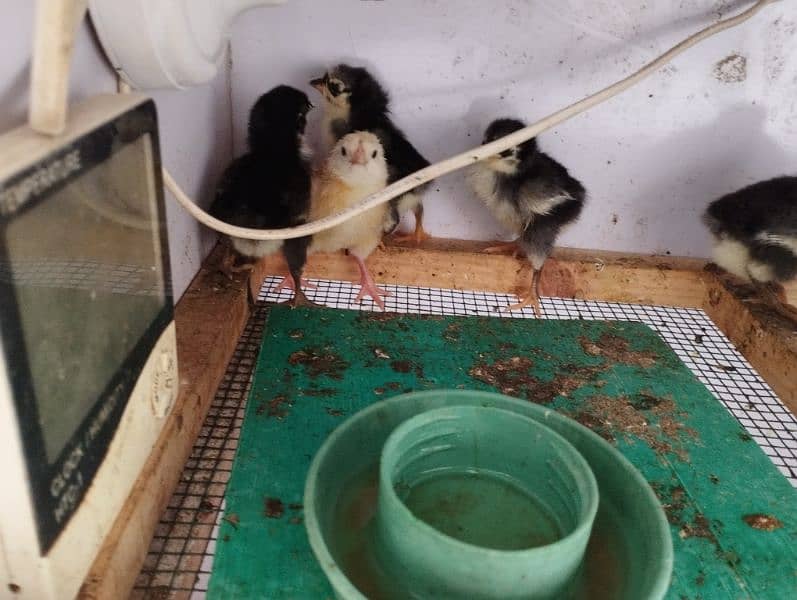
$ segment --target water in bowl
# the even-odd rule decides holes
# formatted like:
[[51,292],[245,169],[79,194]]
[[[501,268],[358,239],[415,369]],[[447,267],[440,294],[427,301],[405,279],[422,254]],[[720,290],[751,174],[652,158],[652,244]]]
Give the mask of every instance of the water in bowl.
[[428,477],[409,488],[398,484],[395,491],[415,516],[444,534],[471,545],[498,550],[520,550],[533,548],[553,543],[563,537],[559,525],[549,510],[535,498],[506,477],[491,472],[467,470],[450,470]]
[[[378,461],[347,480],[338,497],[331,500],[335,508],[329,525],[327,542],[337,564],[354,585],[370,600],[406,600],[406,596],[396,595],[397,584],[386,577],[372,558],[369,547],[370,530],[376,511],[378,492]],[[586,555],[582,577],[572,595],[561,600],[614,600],[627,597],[622,587],[621,570],[629,563],[628,552],[623,543],[620,527],[622,520],[605,502],[601,502]]]

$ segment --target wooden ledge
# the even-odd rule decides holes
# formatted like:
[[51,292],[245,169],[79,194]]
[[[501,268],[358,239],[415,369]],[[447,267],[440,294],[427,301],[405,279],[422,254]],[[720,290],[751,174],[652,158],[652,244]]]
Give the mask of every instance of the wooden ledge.
[[[705,261],[686,258],[654,257],[599,251],[557,249],[542,271],[541,288],[543,295],[571,298],[689,307],[701,306],[706,290],[703,271]],[[431,239],[420,246],[390,245],[373,253],[366,262],[378,283],[511,293],[527,288],[530,282],[530,265],[524,260],[518,260],[507,254],[486,254],[481,251],[490,243]],[[341,253],[312,255],[304,272],[307,277],[343,280],[358,280],[358,273],[354,262]],[[286,272],[285,260],[278,254],[261,261],[256,270],[252,285],[257,285],[267,274],[282,274]]]
[[[179,398],[148,461],[91,570],[78,597],[95,600],[127,598],[145,558],[155,529],[174,489],[248,317],[245,273],[231,283],[217,272],[224,246],[216,247],[176,307],[177,337],[181,382]],[[544,295],[593,300],[704,309],[792,411],[797,415],[797,337],[794,324],[785,321],[729,278],[705,269],[704,261],[681,258],[639,256],[609,252],[558,249],[544,270],[541,285]],[[489,244],[451,240],[430,240],[418,248],[395,244],[375,252],[367,262],[379,283],[512,293],[528,285],[530,276],[527,263],[507,255],[487,255],[481,251]],[[341,254],[311,256],[305,272],[307,277],[354,281],[359,277],[353,261]],[[256,293],[268,274],[283,274],[287,271],[282,257],[272,257],[256,265],[249,283]],[[789,298],[797,301],[797,285],[788,290]]]
[[750,286],[741,286],[730,276],[719,273],[711,273],[707,275],[708,290],[702,307],[713,321],[732,342],[737,349],[761,375],[792,413],[797,414],[797,325],[774,311],[756,295]]

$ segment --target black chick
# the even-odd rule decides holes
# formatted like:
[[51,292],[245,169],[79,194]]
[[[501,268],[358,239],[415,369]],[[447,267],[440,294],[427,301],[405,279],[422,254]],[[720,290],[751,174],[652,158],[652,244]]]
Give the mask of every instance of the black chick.
[[[304,140],[307,115],[312,106],[306,94],[292,87],[281,85],[262,95],[251,109],[248,128],[248,152],[232,162],[221,176],[210,212],[213,216],[232,225],[260,229],[271,229],[295,226],[306,222],[310,206],[311,184],[311,168]],[[312,304],[306,297],[302,289],[301,277],[311,237],[282,240],[257,241],[232,237],[230,241],[233,248],[244,257],[257,260],[281,249],[288,265],[289,273],[280,286],[292,287],[295,291],[292,302],[294,306]],[[230,272],[252,267],[237,268],[233,266],[235,255],[229,252],[221,269],[231,278]]]
[[[539,293],[540,273],[561,229],[576,220],[580,214],[587,195],[582,184],[570,175],[565,167],[538,149],[535,138],[474,165],[468,174],[468,181],[474,191],[498,220],[518,238],[516,243],[526,255],[534,269],[529,294],[517,304],[510,306],[509,310],[530,306],[540,316]],[[484,135],[483,144],[489,143],[523,128],[525,123],[515,119],[497,119],[489,125]]]
[[711,202],[702,218],[714,237],[713,257],[718,266],[748,282],[752,282],[781,314],[797,320],[797,309],[787,304],[782,284],[797,278],[797,177],[784,176],[753,184]]
[[[405,135],[391,120],[389,114],[389,96],[377,80],[364,68],[340,64],[310,83],[323,97],[325,110],[322,128],[326,139],[326,145],[329,149],[346,134],[357,131],[369,131],[378,137],[384,149],[388,167],[388,185],[428,166],[430,162],[421,155],[407,139]],[[406,236],[396,236],[395,239],[414,239],[417,244],[429,237],[423,227],[423,207],[421,195],[426,188],[426,184],[390,201],[384,231],[393,231],[404,214],[412,210],[415,215],[415,231]]]

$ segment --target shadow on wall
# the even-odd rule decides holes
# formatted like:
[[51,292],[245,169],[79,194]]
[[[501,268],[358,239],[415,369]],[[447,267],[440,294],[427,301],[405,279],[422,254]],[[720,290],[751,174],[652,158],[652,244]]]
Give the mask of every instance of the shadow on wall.
[[4,132],[23,124],[27,117],[27,112],[30,76],[29,78],[30,63],[29,59],[8,82],[0,94],[0,105],[3,109],[0,112],[0,132]]
[[[631,213],[635,205],[640,207],[638,219],[635,215],[626,215],[626,225],[635,228],[633,235],[643,238],[661,254],[680,254],[678,241],[688,242],[697,239],[705,239],[705,248],[708,252],[709,240],[699,217],[708,203],[721,196],[757,181],[788,173],[788,165],[794,165],[795,157],[772,140],[764,131],[767,113],[764,108],[753,105],[736,105],[719,114],[711,124],[701,127],[681,130],[645,150],[654,168],[636,176],[643,183],[633,195],[628,208]],[[707,143],[713,148],[710,153],[704,152]],[[679,189],[681,194],[672,194]],[[594,204],[601,199],[593,199]]]

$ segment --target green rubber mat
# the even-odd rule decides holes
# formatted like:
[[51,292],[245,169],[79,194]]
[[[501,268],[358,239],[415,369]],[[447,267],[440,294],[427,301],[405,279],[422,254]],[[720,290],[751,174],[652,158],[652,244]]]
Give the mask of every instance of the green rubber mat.
[[646,477],[660,497],[670,522],[676,558],[669,599],[761,598],[797,598],[797,492],[735,420],[652,330],[639,323],[446,317],[275,307],[269,313],[226,501],[208,595],[212,599],[264,598],[270,600],[332,598],[332,592],[310,549],[303,524],[302,501],[306,473],[315,451],[342,420],[375,401],[405,392],[439,388],[492,390],[545,404],[572,417],[612,442]]

